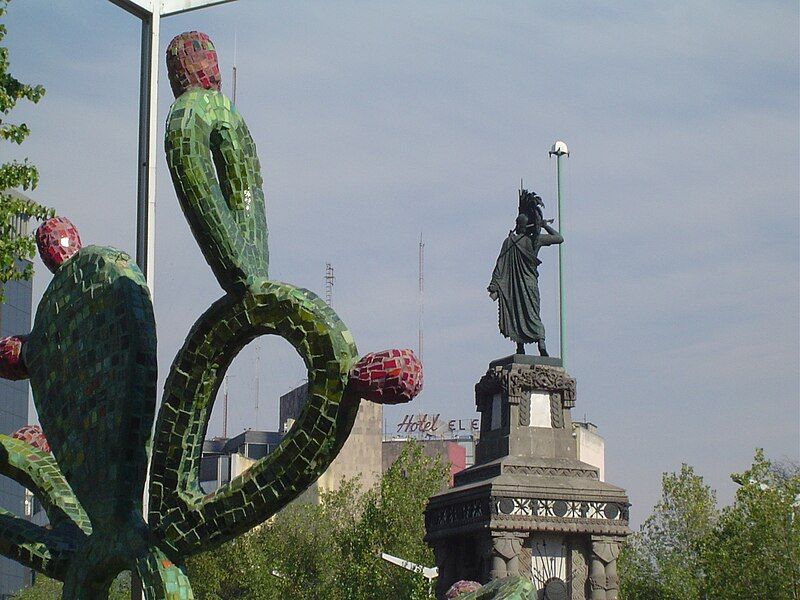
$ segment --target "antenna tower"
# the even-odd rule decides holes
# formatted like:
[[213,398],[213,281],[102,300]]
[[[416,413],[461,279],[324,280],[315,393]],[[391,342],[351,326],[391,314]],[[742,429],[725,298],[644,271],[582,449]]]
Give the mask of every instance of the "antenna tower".
[[232,101],[234,105],[236,104],[237,94],[237,56],[238,44],[237,35],[235,31],[234,44],[234,54],[232,70]]
[[335,279],[334,274],[334,269],[331,263],[326,263],[325,278],[325,286],[324,290],[325,296],[325,301],[328,306],[332,306],[332,302],[334,282]]
[[423,326],[424,304],[424,251],[425,245],[423,240],[422,233],[420,233],[419,250],[419,271],[418,294],[418,351],[420,363],[422,362],[423,356]]
[[256,365],[255,392],[255,429],[258,430],[259,407],[260,385],[260,345],[259,341],[256,341],[255,349],[256,355],[255,361]]
[[228,403],[229,393],[228,380],[229,378],[227,374],[224,379],[224,386],[223,409],[223,414],[222,437],[227,439],[228,419]]

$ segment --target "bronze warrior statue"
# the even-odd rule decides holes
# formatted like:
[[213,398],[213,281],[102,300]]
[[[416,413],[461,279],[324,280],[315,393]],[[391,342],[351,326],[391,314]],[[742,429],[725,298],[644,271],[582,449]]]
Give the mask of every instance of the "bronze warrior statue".
[[540,355],[548,356],[545,343],[545,332],[540,315],[540,297],[538,283],[538,267],[541,263],[537,256],[540,247],[563,243],[563,236],[550,225],[553,220],[545,220],[542,213],[543,201],[533,192],[521,189],[519,196],[519,213],[514,228],[503,243],[488,290],[492,300],[498,300],[499,326],[501,333],[517,343],[517,354],[524,354],[524,344],[537,342]]

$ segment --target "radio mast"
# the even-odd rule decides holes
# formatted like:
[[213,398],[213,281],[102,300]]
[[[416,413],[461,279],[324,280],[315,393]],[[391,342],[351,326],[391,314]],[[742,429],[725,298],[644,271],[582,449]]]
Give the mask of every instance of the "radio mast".
[[234,105],[236,105],[237,93],[237,41],[237,34],[235,31],[234,38],[234,52],[232,72],[232,101]]
[[223,413],[222,436],[223,438],[227,438],[228,424],[228,409],[229,391],[228,382],[229,376],[226,374],[224,381]]
[[259,412],[260,388],[260,341],[256,339],[255,350],[255,363],[256,367],[255,390],[255,430],[258,430]]
[[419,269],[418,292],[418,357],[421,363],[423,359],[423,327],[424,305],[424,249],[425,245],[421,231],[419,243]]
[[332,302],[334,282],[335,279],[334,274],[334,269],[331,263],[326,263],[325,278],[325,284],[324,289],[325,301],[328,306],[332,306]]

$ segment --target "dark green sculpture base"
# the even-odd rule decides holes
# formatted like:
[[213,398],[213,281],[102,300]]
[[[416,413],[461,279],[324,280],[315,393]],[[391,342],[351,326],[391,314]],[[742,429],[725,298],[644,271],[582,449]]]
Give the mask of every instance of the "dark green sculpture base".
[[494,360],[489,363],[490,368],[497,366],[504,366],[513,364],[534,365],[541,365],[562,367],[563,363],[561,357],[545,357],[536,355],[522,354],[513,354],[508,356]]
[[517,576],[512,576],[506,578],[493,581],[474,592],[458,596],[457,600],[537,600],[537,592],[529,578]]

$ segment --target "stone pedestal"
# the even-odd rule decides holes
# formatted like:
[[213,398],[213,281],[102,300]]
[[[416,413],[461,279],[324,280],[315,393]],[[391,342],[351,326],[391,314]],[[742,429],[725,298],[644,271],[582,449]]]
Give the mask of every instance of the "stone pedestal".
[[441,597],[453,583],[464,578],[484,583],[515,574],[528,575],[539,590],[539,598],[550,600],[616,600],[618,588],[616,562],[621,543],[628,534],[628,499],[624,490],[601,481],[597,468],[578,460],[570,412],[576,401],[576,384],[556,359],[516,355],[494,361],[475,387],[477,408],[482,418],[475,465],[455,476],[455,487],[430,498],[426,511],[426,541],[434,550],[439,571],[436,596]]

